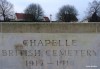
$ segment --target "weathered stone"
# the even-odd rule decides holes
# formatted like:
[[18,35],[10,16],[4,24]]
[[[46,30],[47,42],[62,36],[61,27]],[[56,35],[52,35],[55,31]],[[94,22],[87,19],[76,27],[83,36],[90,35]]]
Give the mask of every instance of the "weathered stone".
[[33,22],[26,23],[28,22],[22,23],[4,23],[3,21],[0,25],[0,68],[3,69],[78,69],[97,68],[99,69],[100,67],[100,34],[99,23],[31,23]]

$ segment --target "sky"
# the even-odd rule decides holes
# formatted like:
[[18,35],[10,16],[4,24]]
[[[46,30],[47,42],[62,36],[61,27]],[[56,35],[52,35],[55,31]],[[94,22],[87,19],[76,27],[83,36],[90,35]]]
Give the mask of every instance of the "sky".
[[89,2],[92,2],[94,0],[6,0],[8,1],[14,5],[14,9],[15,13],[23,13],[26,7],[33,3],[39,4],[42,8],[44,12],[45,16],[50,17],[50,13],[52,16],[52,20],[56,20],[56,15],[60,8],[65,5],[71,5],[75,7],[77,9],[78,13],[78,19],[81,20],[84,18],[86,13],[85,13],[87,10]]

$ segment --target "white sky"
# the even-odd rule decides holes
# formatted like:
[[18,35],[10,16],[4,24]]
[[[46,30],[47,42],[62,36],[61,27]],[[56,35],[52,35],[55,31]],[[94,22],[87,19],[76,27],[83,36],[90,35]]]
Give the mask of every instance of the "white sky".
[[51,13],[52,15],[52,20],[55,20],[56,18],[56,14],[59,10],[59,8],[60,8],[64,5],[69,5],[67,4],[71,5],[75,6],[75,7],[78,11],[78,15],[79,13],[78,18],[81,19],[85,16],[85,12],[88,7],[89,2],[92,2],[94,0],[7,0],[10,2],[14,5],[14,11],[18,13],[23,13],[23,12],[28,5],[32,3],[35,3],[40,4],[40,5],[43,9],[45,16],[51,17],[50,16]]

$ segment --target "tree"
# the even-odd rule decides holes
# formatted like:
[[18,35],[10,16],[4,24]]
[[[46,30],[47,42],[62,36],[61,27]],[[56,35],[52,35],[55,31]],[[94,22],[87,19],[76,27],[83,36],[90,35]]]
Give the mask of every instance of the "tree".
[[29,19],[36,22],[37,21],[42,21],[44,14],[42,9],[40,5],[38,4],[31,4],[25,9],[24,13],[25,11],[25,14],[29,14],[33,16],[34,17]]
[[93,2],[89,3],[88,12],[87,11],[88,15],[87,13],[87,18],[89,22],[99,22],[100,20],[100,1],[94,0]]
[[58,21],[69,22],[78,21],[77,17],[78,13],[74,6],[66,5],[64,5],[64,6],[60,8],[59,12],[57,14],[57,19]]
[[99,17],[96,13],[95,11],[89,19],[89,22],[98,22],[99,21]]
[[14,15],[13,13],[14,13],[13,9],[13,5],[9,2],[6,0],[0,0],[0,17],[3,18],[4,22],[5,21],[12,19]]

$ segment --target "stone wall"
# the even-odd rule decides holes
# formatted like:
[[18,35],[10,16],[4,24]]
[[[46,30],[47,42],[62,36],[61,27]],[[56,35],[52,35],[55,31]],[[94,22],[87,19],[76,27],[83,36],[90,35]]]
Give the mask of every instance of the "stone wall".
[[43,23],[43,22],[38,23],[28,22],[8,22],[1,22],[0,25],[0,69],[91,69],[89,68],[96,69],[100,69],[100,33],[99,23],[57,23],[55,22],[51,23],[47,22]]
[[35,23],[31,22],[1,22],[0,27],[0,32],[5,33],[99,33],[100,31],[100,26],[99,28],[100,24],[100,23],[66,23],[62,22],[64,23],[60,22],[51,22],[53,23],[45,22],[38,22],[40,23],[33,22]]

